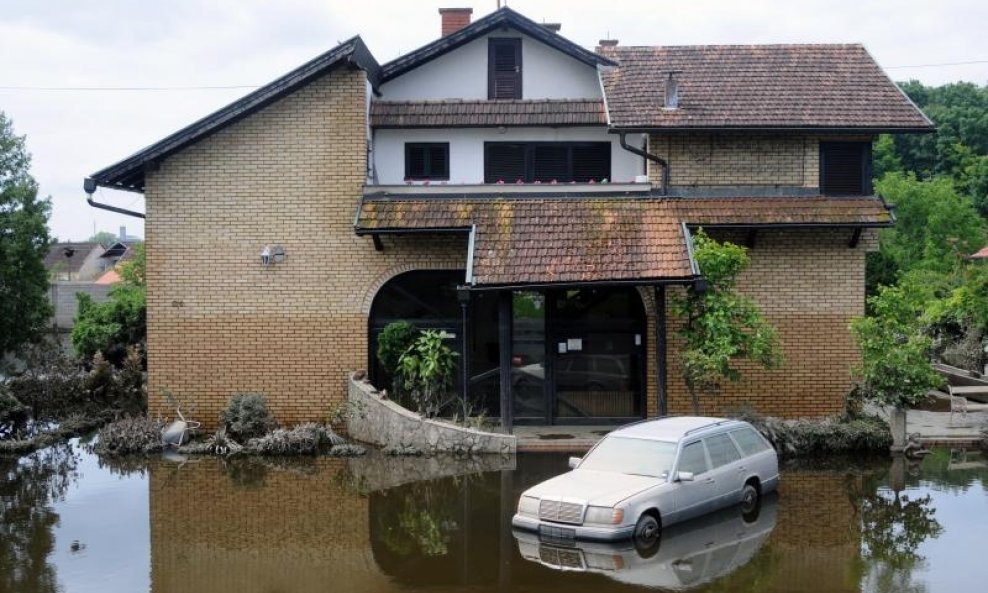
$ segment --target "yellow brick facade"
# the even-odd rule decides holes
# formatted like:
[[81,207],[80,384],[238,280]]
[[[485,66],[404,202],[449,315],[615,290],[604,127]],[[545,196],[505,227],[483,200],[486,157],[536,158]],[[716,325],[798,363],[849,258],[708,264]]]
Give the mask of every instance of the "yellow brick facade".
[[[375,291],[395,274],[414,269],[463,269],[467,238],[457,235],[385,237],[383,251],[376,251],[370,239],[354,235],[353,222],[367,171],[366,77],[362,71],[338,69],[234,124],[165,159],[155,170],[147,172],[148,334],[149,394],[151,415],[173,416],[173,410],[162,394],[167,390],[210,429],[232,395],[239,392],[262,392],[282,424],[324,419],[344,399],[347,373],[367,367],[368,313]],[[757,299],[781,334],[786,356],[786,368],[770,372],[744,367],[743,383],[730,386],[703,411],[710,413],[748,403],[771,415],[814,416],[837,412],[851,384],[849,369],[858,358],[847,327],[852,316],[862,313],[866,240],[854,250],[847,247],[850,231],[762,231],[741,288]],[[673,183],[732,184],[813,184],[818,176],[816,146],[812,138],[767,136],[720,145],[714,136],[695,143],[687,137],[652,140],[652,150],[693,158],[691,163],[673,158]],[[670,322],[669,374],[670,412],[688,412],[688,399],[679,377],[674,323]],[[648,412],[656,413],[654,320],[649,318]],[[286,261],[262,267],[259,255],[265,244],[284,247]]]
[[[279,422],[289,424],[307,420],[323,420],[344,397],[347,372],[366,367],[368,296],[389,276],[410,268],[464,267],[465,238],[406,238],[385,242],[385,252],[376,252],[369,238],[354,236],[352,225],[366,172],[366,78],[362,71],[338,69],[271,105],[164,160],[157,169],[147,174],[148,332],[149,397],[151,414],[171,417],[174,413],[161,393],[168,389],[209,428],[216,425],[220,411],[235,392],[263,392]],[[286,261],[264,267],[259,260],[264,245],[282,245]]]

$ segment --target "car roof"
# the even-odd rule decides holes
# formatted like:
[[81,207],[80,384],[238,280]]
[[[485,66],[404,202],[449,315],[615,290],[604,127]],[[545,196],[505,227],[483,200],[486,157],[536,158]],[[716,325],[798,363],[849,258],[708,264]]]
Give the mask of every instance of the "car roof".
[[728,425],[742,425],[740,421],[714,417],[684,416],[678,416],[638,422],[612,431],[609,436],[619,436],[671,441],[678,441],[687,433],[693,431],[701,432],[702,429]]

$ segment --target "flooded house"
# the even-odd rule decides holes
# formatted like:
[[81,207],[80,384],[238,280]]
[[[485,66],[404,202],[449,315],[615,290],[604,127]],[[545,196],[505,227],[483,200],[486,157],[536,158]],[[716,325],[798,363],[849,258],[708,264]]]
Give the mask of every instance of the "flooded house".
[[[276,418],[285,423],[322,419],[345,398],[348,375],[363,368],[382,382],[375,344],[382,329],[396,319],[443,331],[458,356],[460,380],[479,409],[506,424],[609,424],[689,410],[670,298],[684,287],[705,284],[691,250],[697,229],[747,246],[752,263],[738,283],[778,329],[786,363],[774,371],[742,365],[743,377],[706,404],[705,413],[751,405],[762,413],[787,417],[822,416],[840,411],[859,355],[847,325],[864,310],[865,254],[877,247],[876,229],[894,224],[894,212],[871,188],[871,146],[878,133],[932,132],[932,123],[906,98],[861,45],[628,46],[606,39],[591,51],[562,36],[559,25],[540,24],[506,7],[473,21],[471,9],[440,9],[439,38],[382,65],[356,36],[237,101],[86,179],[90,194],[99,186],[143,193],[146,199],[149,394],[170,390],[209,425],[235,392],[263,392]],[[162,398],[151,397],[151,414],[171,414]]]

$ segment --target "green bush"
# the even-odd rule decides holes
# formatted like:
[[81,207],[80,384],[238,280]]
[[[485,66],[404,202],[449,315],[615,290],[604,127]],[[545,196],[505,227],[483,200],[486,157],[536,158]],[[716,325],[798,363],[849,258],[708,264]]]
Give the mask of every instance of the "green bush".
[[108,424],[99,430],[96,443],[92,449],[98,454],[111,456],[135,454],[148,454],[163,450],[162,437],[162,430],[165,424],[160,420],[152,420],[145,417],[128,417]]
[[262,394],[244,393],[234,395],[231,399],[226,410],[220,413],[220,421],[231,437],[244,444],[251,439],[260,437],[276,427],[276,422],[267,407],[265,398]]
[[420,333],[412,345],[399,359],[399,365],[405,388],[409,390],[419,413],[430,418],[438,416],[452,403],[457,399],[452,387],[452,383],[456,369],[456,354],[445,344],[442,332],[433,330],[427,330]]
[[414,325],[407,321],[396,321],[387,325],[378,336],[377,358],[386,376],[378,378],[383,382],[379,387],[388,388],[396,395],[400,394],[402,387],[402,381],[400,377],[400,360],[403,354],[411,348],[418,336],[419,332]]

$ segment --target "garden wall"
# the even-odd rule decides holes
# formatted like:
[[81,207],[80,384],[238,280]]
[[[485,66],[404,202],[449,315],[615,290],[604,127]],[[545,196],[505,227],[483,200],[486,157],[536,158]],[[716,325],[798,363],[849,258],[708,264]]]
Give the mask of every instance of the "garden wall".
[[513,435],[485,432],[425,418],[400,406],[392,401],[382,398],[380,394],[368,381],[355,379],[351,376],[349,383],[349,400],[353,411],[348,421],[347,432],[350,437],[359,441],[385,447],[413,447],[424,452],[456,452],[514,454],[516,450],[516,439]]

